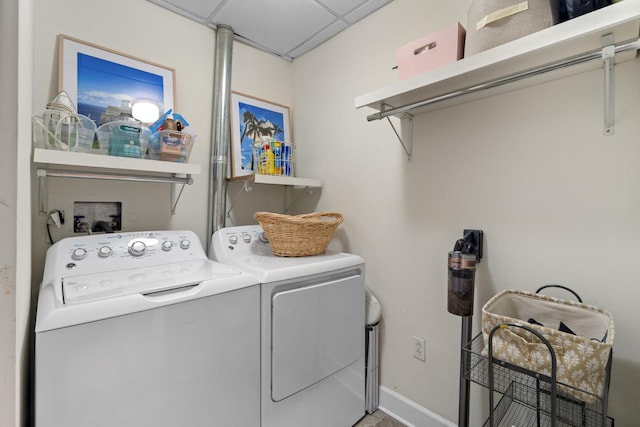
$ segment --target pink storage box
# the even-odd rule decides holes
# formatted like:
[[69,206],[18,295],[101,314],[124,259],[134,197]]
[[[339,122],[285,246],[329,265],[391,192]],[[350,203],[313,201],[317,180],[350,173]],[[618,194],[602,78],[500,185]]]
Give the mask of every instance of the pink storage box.
[[462,59],[464,55],[464,44],[466,31],[460,23],[457,23],[448,27],[411,42],[401,47],[396,50],[396,55],[399,74],[400,79],[406,79],[416,75],[452,62]]

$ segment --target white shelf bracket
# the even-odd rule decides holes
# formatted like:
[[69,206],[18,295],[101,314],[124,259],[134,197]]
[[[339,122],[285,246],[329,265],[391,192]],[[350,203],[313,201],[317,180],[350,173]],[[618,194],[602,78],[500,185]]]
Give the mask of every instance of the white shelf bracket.
[[46,171],[42,169],[37,169],[38,184],[39,190],[39,214],[47,216],[48,193],[47,184]]
[[231,211],[243,192],[251,192],[253,189],[250,184],[248,180],[244,180],[246,181],[243,181],[243,185],[241,188],[230,203],[226,213],[226,218],[231,219]]
[[290,210],[294,204],[298,201],[300,197],[304,194],[310,195],[313,194],[313,187],[306,186],[301,190],[299,192],[297,196],[289,203],[287,203],[287,198],[288,200],[287,193],[289,192],[293,193],[293,186],[286,185],[284,189],[284,213],[289,215]]
[[610,136],[614,134],[614,61],[616,51],[612,34],[608,34],[601,37],[602,53],[602,58],[604,70],[604,134]]
[[[411,161],[412,157],[413,135],[413,115],[405,112],[396,115],[400,120],[400,133],[395,127],[389,116],[386,117],[388,122],[392,128],[408,157],[408,161]],[[381,104],[381,112],[384,112],[386,107],[390,107],[386,104]]]
[[[171,202],[172,200],[171,209],[171,215],[175,215],[177,205],[179,201],[186,184],[192,182],[191,174],[186,175],[187,182],[182,182],[181,186],[179,191],[177,191],[177,183],[171,183]],[[171,175],[175,178],[176,174]]]

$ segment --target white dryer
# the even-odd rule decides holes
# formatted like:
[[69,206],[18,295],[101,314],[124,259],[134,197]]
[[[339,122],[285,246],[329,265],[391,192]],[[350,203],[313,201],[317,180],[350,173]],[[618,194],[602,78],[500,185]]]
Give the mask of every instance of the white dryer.
[[261,285],[261,427],[350,427],[365,415],[364,395],[365,391],[365,307],[364,262],[360,256],[329,250],[326,254],[306,257],[275,257],[259,225],[222,228],[213,234],[209,255],[215,260],[244,270],[254,275]]
[[259,284],[251,275],[208,259],[196,235],[187,231],[160,231],[152,232],[106,234],[67,238],[58,242],[48,250],[43,280],[38,300],[35,334],[35,427],[132,427],[219,426],[254,427],[260,423],[259,371],[260,371]]

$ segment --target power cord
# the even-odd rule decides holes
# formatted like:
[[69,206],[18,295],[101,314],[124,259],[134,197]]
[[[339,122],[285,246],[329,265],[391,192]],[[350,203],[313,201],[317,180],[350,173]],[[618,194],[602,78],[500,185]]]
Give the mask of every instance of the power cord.
[[55,243],[52,237],[50,230],[50,226],[55,225],[58,229],[64,222],[64,211],[56,209],[50,211],[47,219],[46,226],[48,236],[50,241],[52,245]]
[[46,227],[48,236],[50,241],[52,245],[55,243],[53,240],[50,230],[50,224],[48,223],[47,222]]

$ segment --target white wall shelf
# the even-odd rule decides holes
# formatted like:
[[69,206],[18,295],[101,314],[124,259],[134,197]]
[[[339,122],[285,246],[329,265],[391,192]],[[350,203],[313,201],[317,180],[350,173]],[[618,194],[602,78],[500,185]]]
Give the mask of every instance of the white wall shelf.
[[[39,179],[40,205],[40,214],[47,214],[47,197],[46,178],[51,177],[111,180],[125,181],[152,182],[168,183],[172,184],[171,191],[172,206],[171,211],[173,215],[185,184],[189,185],[193,183],[192,175],[197,175],[201,173],[201,166],[197,164],[182,163],[130,158],[86,153],[41,149],[35,148],[32,161],[37,165],[37,174]],[[176,191],[176,184],[182,184],[181,190]]]
[[[313,188],[318,188],[322,187],[322,181],[317,179],[285,176],[277,176],[257,174],[252,174],[246,176],[230,178],[227,181],[231,182],[238,181],[244,182],[243,186],[231,202],[227,210],[227,218],[229,216],[233,207],[241,194],[250,191],[251,184],[260,184],[281,185],[285,187],[285,213],[287,213],[299,196],[307,192],[311,193]],[[286,195],[287,189],[293,190],[293,187],[303,187],[298,197],[297,197],[290,203],[286,204]]]
[[199,164],[183,163],[121,157],[77,152],[69,152],[58,150],[34,149],[34,163],[78,167],[85,167],[95,169],[121,170],[135,172],[150,172],[158,174],[172,174],[197,175],[201,173],[201,168]]
[[[603,40],[618,45],[631,44],[628,48],[618,50],[611,62],[619,63],[636,57],[637,41],[640,31],[640,0],[625,0],[620,2],[458,61],[356,97],[355,108],[369,107],[378,111],[366,117],[369,121],[392,117],[401,117],[402,136],[396,131],[410,159],[412,138],[411,122],[414,115],[489,96],[499,93],[578,73],[603,67],[604,57]],[[600,59],[573,64],[572,60],[577,56],[589,53]],[[526,73],[526,78],[512,79],[511,76]],[[565,64],[560,67],[549,66],[557,63]],[[535,72],[544,68],[544,72]],[[608,134],[612,133],[612,124]]]
[[280,185],[300,187],[322,187],[322,182],[318,179],[284,176],[277,176],[257,174],[252,174],[246,176],[230,178],[227,181],[248,181],[257,184],[265,184]]

